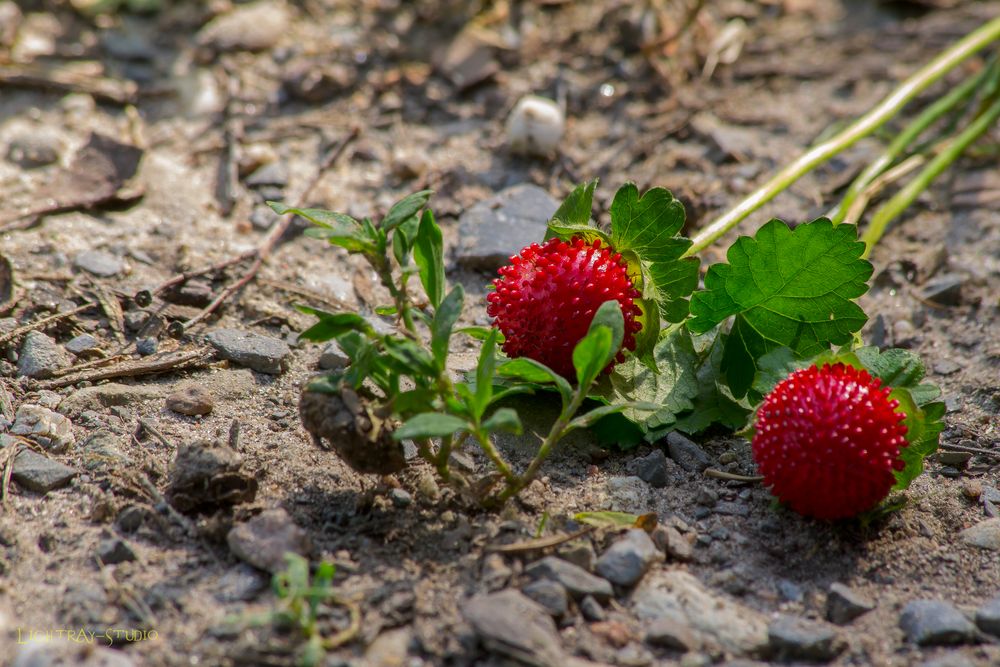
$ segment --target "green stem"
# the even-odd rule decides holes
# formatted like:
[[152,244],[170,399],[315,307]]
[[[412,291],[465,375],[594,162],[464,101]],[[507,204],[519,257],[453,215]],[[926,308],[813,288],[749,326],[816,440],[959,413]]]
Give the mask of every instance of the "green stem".
[[841,152],[880,127],[901,110],[903,106],[957,65],[1000,38],[1000,16],[990,21],[952,45],[907,79],[875,107],[848,127],[830,139],[812,148],[776,174],[771,179],[734,207],[712,222],[694,237],[685,257],[698,253],[815,167]]
[[492,442],[487,434],[477,430],[474,436],[481,448],[507,482],[508,486],[518,482],[518,478],[509,465],[503,458]]
[[572,417],[579,409],[587,395],[587,387],[578,387],[570,402],[563,410],[539,449],[529,466],[521,477],[509,482],[507,486],[498,496],[498,503],[502,504],[525,488],[535,477],[539,469],[550,454],[554,446],[561,438]]
[[996,96],[988,108],[963,130],[961,134],[924,167],[920,173],[881,207],[876,211],[868,227],[862,235],[862,240],[867,244],[863,257],[868,258],[874,246],[884,233],[889,224],[906,208],[946,169],[961,156],[965,149],[990,128],[1000,115],[1000,96]]
[[954,107],[974,93],[986,76],[990,74],[992,67],[984,67],[980,73],[967,79],[945,96],[939,99],[926,109],[899,134],[879,157],[868,165],[852,182],[839,205],[828,215],[835,225],[843,222],[854,202],[869,185],[902,154],[904,150],[930,126]]
[[446,436],[442,438],[441,445],[437,454],[435,462],[436,469],[443,480],[447,482],[450,478],[450,471],[448,465],[450,455],[452,448],[453,436]]

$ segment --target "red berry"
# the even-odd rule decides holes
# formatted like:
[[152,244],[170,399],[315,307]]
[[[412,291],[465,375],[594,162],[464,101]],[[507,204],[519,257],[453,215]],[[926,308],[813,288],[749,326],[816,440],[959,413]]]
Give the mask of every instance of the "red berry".
[[616,300],[620,304],[625,323],[625,333],[621,349],[606,371],[625,358],[622,350],[635,350],[635,334],[642,328],[635,318],[642,312],[633,301],[641,296],[628,276],[626,262],[598,239],[589,243],[580,238],[574,238],[570,243],[554,238],[541,245],[532,244],[510,259],[511,264],[498,270],[501,277],[493,281],[496,290],[488,295],[487,313],[494,318],[494,324],[504,335],[503,351],[510,357],[528,357],[546,365],[567,378],[576,377],[571,355],[575,346],[586,334],[596,311],[605,301]]
[[818,368],[814,365],[791,374],[769,393],[759,410],[752,446],[753,454],[765,483],[776,497],[801,514],[821,519],[836,519],[854,516],[872,508],[886,496],[895,482],[893,471],[904,468],[899,449],[907,446],[905,414],[895,411],[900,402],[887,398],[891,390],[862,370],[838,362]]

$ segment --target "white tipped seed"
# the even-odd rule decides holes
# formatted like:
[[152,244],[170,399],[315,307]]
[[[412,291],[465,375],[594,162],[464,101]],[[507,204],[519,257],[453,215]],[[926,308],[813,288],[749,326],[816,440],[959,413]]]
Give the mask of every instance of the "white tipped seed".
[[508,118],[506,127],[509,145],[514,152],[550,157],[554,154],[565,129],[565,117],[562,109],[557,103],[549,99],[533,95],[527,95],[519,100]]

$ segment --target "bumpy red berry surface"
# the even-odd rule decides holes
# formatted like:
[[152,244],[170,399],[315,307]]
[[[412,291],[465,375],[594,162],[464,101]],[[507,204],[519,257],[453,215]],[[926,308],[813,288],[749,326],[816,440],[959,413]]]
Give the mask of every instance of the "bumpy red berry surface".
[[487,296],[487,311],[505,338],[503,349],[509,357],[527,357],[543,363],[567,378],[575,377],[572,356],[573,348],[586,334],[596,311],[605,301],[616,300],[620,304],[625,323],[625,332],[622,347],[608,369],[625,358],[622,350],[635,350],[635,335],[642,327],[636,319],[642,312],[633,301],[641,296],[628,276],[626,262],[598,239],[590,243],[575,237],[570,243],[554,238],[541,245],[533,244],[525,248],[499,271],[500,278],[493,281],[496,290]]
[[904,413],[895,411],[900,403],[888,397],[890,390],[863,370],[839,363],[818,368],[814,366],[792,373],[766,397],[758,413],[752,451],[765,483],[776,497],[801,514],[822,519],[849,518],[872,508],[886,496],[895,482],[894,471],[904,467],[899,450],[907,445]]

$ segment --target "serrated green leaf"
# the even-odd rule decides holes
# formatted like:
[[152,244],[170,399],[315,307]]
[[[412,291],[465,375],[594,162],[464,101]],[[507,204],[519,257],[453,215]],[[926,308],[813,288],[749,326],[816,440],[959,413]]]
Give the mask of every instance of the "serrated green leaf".
[[431,304],[435,309],[439,306],[444,296],[445,284],[445,273],[443,257],[443,236],[440,228],[436,223],[431,210],[426,210],[420,220],[413,246],[413,258],[418,267],[420,280]]
[[810,362],[799,359],[791,349],[786,347],[778,347],[760,357],[757,361],[757,368],[751,389],[753,394],[752,398],[754,402],[771,392],[777,384],[784,380],[791,373],[810,364]]
[[467,430],[469,425],[465,420],[452,415],[439,413],[422,413],[410,418],[393,433],[394,439],[399,440],[410,438],[417,439],[448,436],[460,431]]
[[490,433],[499,431],[503,431],[518,435],[524,431],[519,417],[516,411],[510,408],[499,408],[482,424],[483,428]]
[[464,290],[461,284],[457,284],[444,299],[436,311],[431,323],[431,347],[434,358],[438,365],[439,369],[443,370],[447,359],[449,342],[455,324],[461,315],[464,298]]
[[697,286],[699,259],[681,257],[691,244],[690,240],[678,235],[684,224],[685,215],[683,206],[664,188],[652,188],[641,196],[635,183],[627,183],[618,190],[610,208],[612,245],[619,252],[634,251],[640,258],[645,280],[644,297],[655,299],[659,305],[660,315],[666,322],[681,322],[688,314],[687,298]]
[[772,220],[761,228],[754,237],[740,237],[727,253],[729,264],[716,264],[710,268],[705,280],[705,290],[694,293],[688,327],[696,333],[708,331],[731,316],[735,316],[721,368],[735,397],[742,397],[751,386],[760,357],[777,347],[787,346],[801,357],[816,355],[834,345],[848,343],[868,318],[853,300],[865,293],[873,265],[861,258],[865,245],[857,240],[857,230],[849,225],[833,226],[830,221],[822,218],[792,230],[780,220]]
[[496,372],[497,376],[541,385],[554,384],[562,398],[564,406],[571,401],[573,390],[567,380],[553,370],[541,363],[529,358],[515,358],[498,365]]
[[430,190],[422,190],[408,195],[393,205],[380,224],[380,228],[387,232],[392,230],[406,222],[411,218],[419,213],[426,205],[429,198],[434,192]]
[[598,178],[589,182],[578,185],[563,202],[552,217],[552,221],[558,221],[564,225],[581,225],[585,226],[590,223],[593,203],[593,194],[598,184]]
[[611,404],[643,401],[658,405],[658,409],[652,414],[640,414],[632,410],[626,410],[625,416],[640,426],[645,431],[654,431],[673,424],[677,415],[694,407],[692,400],[699,392],[697,372],[700,359],[694,348],[690,333],[685,328],[677,328],[663,336],[655,345],[653,354],[656,370],[650,368],[635,358],[631,358],[615,366],[608,383],[599,394]]
[[864,367],[874,376],[882,380],[883,384],[894,387],[915,387],[925,375],[925,370],[923,364],[918,355],[908,350],[894,348],[881,351],[875,346],[867,346],[855,350],[855,354]]
[[[672,428],[690,434],[697,434],[716,424],[732,430],[739,430],[744,427],[751,412],[750,406],[735,399],[722,381],[721,366],[727,336],[717,331],[694,339],[694,345],[700,359],[697,372],[698,394],[692,399],[693,409],[678,416]],[[662,429],[657,432],[651,431],[647,436],[647,440],[653,441],[665,435],[669,429]]]
[[907,414],[904,423],[907,428],[906,438],[909,445],[900,449],[900,458],[904,463],[904,469],[894,472],[896,483],[891,489],[902,490],[907,488],[913,480],[923,472],[923,461],[938,449],[939,437],[944,428],[943,417],[946,410],[943,403],[929,403],[923,408],[917,405],[909,390],[904,387],[897,387],[890,393],[890,398],[898,400],[900,404],[898,409]]
[[624,319],[618,301],[611,300],[603,303],[594,315],[587,334],[574,348],[572,358],[579,386],[588,387],[611,361],[620,349],[624,334]]

